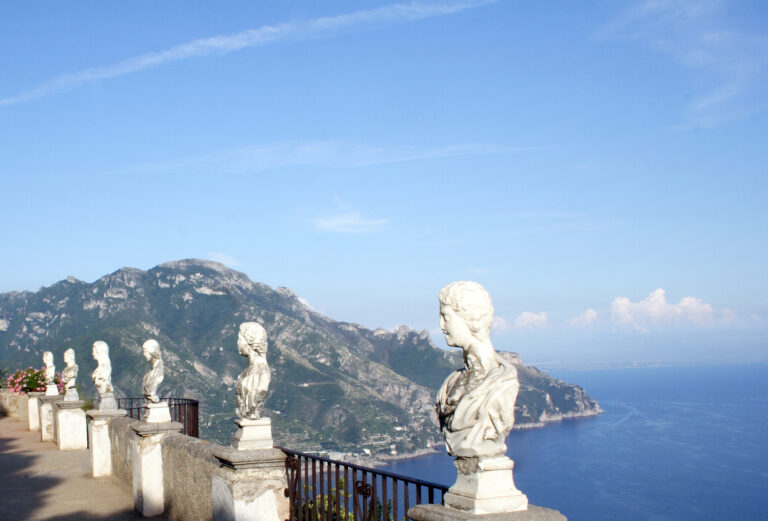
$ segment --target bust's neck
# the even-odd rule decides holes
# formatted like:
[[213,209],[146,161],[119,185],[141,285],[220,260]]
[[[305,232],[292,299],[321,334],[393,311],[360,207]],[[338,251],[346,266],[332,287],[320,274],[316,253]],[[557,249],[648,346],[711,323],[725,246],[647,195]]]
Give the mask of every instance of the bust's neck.
[[489,339],[481,340],[477,339],[464,350],[464,355],[465,365],[469,373],[470,379],[479,378],[483,378],[497,365],[495,351]]

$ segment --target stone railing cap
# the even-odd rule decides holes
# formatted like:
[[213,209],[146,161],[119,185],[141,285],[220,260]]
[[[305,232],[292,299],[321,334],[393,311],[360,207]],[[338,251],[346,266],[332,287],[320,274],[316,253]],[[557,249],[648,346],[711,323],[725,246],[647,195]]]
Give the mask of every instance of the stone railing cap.
[[287,455],[280,449],[273,448],[250,450],[238,450],[232,447],[219,446],[212,452],[222,465],[237,470],[244,469],[283,466]]
[[178,432],[182,430],[183,426],[180,422],[175,422],[149,423],[144,422],[138,422],[130,427],[140,436],[148,436],[153,434],[173,432]]

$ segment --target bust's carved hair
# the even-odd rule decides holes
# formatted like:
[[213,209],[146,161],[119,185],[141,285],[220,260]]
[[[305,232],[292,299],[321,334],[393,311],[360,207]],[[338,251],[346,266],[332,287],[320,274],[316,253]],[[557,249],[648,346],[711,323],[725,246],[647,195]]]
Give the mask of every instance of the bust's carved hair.
[[251,348],[251,349],[261,353],[267,352],[267,335],[266,331],[262,325],[256,322],[245,322],[240,325],[239,332],[243,337]]
[[160,346],[157,340],[153,339],[148,339],[150,340],[145,341],[142,347],[151,355],[151,359],[157,359],[161,358],[160,350]]
[[447,285],[441,289],[439,296],[440,304],[451,308],[465,321],[476,338],[483,339],[488,338],[493,320],[494,310],[490,296],[483,286],[473,281],[457,281]]
[[102,356],[106,355],[108,358],[109,352],[109,347],[107,343],[103,341],[95,341],[93,344],[93,350],[98,356]]

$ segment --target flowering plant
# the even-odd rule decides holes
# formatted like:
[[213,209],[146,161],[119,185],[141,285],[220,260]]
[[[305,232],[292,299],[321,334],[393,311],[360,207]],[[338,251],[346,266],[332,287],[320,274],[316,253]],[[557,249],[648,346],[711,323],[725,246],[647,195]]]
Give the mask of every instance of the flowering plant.
[[[45,372],[44,368],[40,369],[36,369],[31,366],[27,368],[18,370],[7,378],[6,385],[13,392],[23,394],[27,394],[30,392],[42,392],[46,390],[45,376]],[[63,389],[63,384],[60,373],[55,373],[54,381],[58,388],[60,394]]]

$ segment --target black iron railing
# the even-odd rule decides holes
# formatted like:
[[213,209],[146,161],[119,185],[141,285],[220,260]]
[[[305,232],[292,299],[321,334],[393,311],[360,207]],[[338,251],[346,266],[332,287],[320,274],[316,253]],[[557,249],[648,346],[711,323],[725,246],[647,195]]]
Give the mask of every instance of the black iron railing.
[[290,521],[405,521],[407,511],[411,506],[422,503],[442,503],[444,493],[448,490],[446,486],[371,468],[303,453],[280,447],[287,454],[286,465],[288,488],[286,492],[290,502]]
[[[199,402],[196,400],[182,398],[163,397],[159,400],[168,402],[172,420],[181,423],[183,427],[181,432],[186,435],[199,438]],[[143,419],[145,403],[145,398],[140,398],[129,397],[125,398],[116,398],[117,404],[120,409],[124,409],[128,412],[128,416],[139,420]]]

